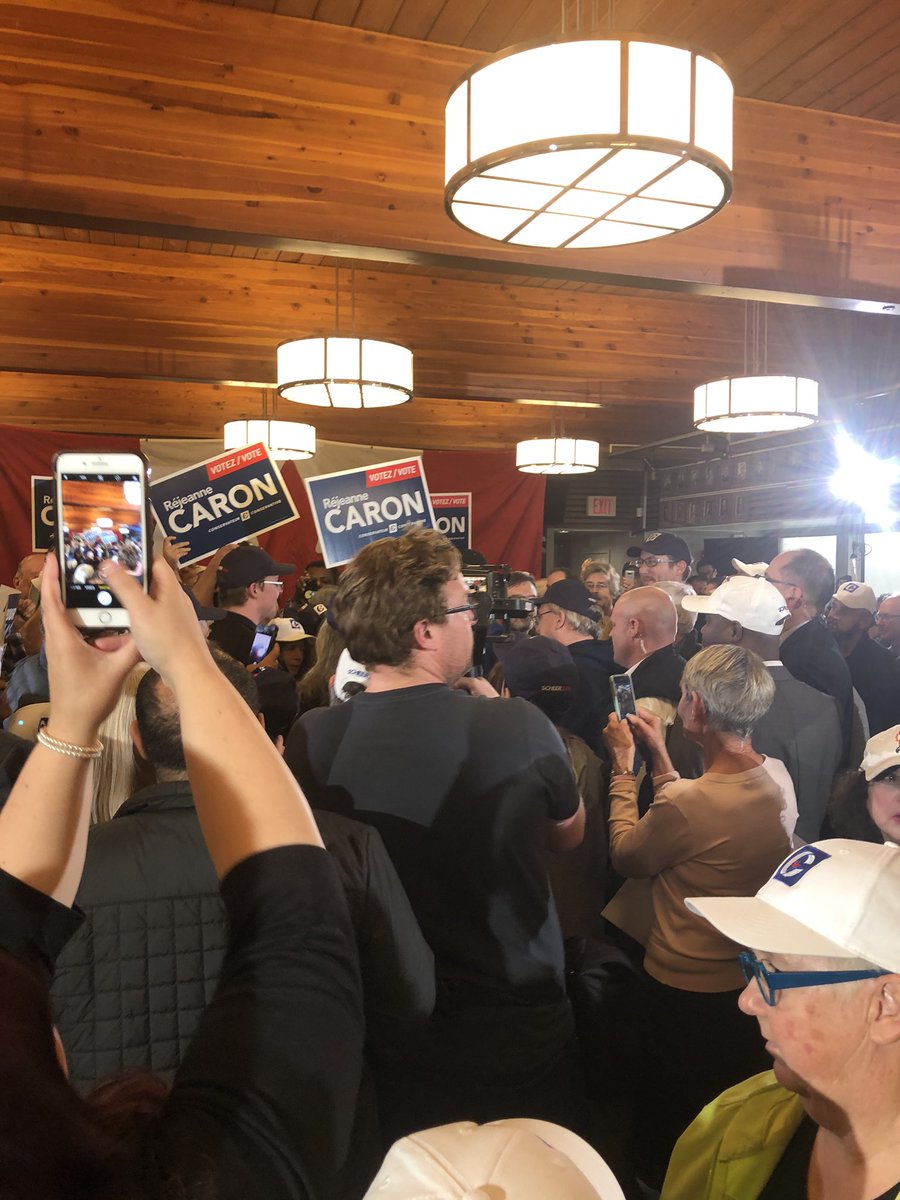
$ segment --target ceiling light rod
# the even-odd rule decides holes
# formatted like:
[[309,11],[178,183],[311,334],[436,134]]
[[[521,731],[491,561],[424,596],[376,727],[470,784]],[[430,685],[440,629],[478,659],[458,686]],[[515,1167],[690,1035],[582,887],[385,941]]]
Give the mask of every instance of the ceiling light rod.
[[262,419],[240,419],[227,422],[224,427],[224,450],[238,449],[260,442],[265,445],[273,459],[288,460],[308,460],[316,454],[316,430],[312,425],[276,419],[276,399],[271,395],[272,412],[270,416],[270,388],[262,388]]
[[294,339],[281,343],[277,348],[277,393],[290,401],[314,406],[348,409],[368,409],[394,406],[411,400],[413,391],[412,351],[394,342],[356,336],[356,301],[355,268],[351,268],[351,335],[341,333],[340,268],[335,267],[335,335]]
[[510,245],[586,249],[642,242],[695,226],[717,213],[731,198],[733,85],[719,59],[680,43],[659,41],[640,34],[576,33],[550,43],[529,43],[499,52],[466,73],[453,91],[445,109],[445,208],[451,219],[472,232]]

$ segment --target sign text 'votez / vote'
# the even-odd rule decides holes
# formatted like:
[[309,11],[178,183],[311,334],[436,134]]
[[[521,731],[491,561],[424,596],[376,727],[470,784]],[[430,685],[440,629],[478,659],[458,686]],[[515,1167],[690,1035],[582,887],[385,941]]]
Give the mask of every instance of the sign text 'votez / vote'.
[[471,492],[457,493],[431,493],[431,500],[435,515],[435,528],[460,550],[471,547],[472,503]]
[[375,540],[399,536],[411,525],[435,526],[434,515],[427,489],[421,458],[416,457],[304,479],[325,563],[330,567],[342,565],[351,560],[362,547]]
[[189,541],[190,548],[180,565],[187,565],[212,553],[221,546],[269,531],[298,518],[294,502],[264,444],[258,443],[241,449],[230,451],[152,482],[150,486],[150,499],[155,514],[165,534],[179,541]]

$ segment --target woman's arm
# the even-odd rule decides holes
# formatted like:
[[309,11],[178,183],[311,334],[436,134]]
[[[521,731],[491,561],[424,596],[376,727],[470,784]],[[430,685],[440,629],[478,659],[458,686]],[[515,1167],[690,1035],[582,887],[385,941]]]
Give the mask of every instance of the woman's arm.
[[610,786],[610,814],[609,819],[610,857],[613,867],[625,877],[644,877],[653,876],[690,856],[691,845],[689,825],[679,806],[671,802],[667,792],[677,776],[654,776],[654,801],[642,819],[638,812],[637,783],[633,776],[614,774]]
[[83,867],[90,810],[92,758],[78,756],[79,750],[86,755],[98,744],[98,729],[117,701],[125,677],[139,658],[130,637],[106,637],[88,644],[70,622],[61,603],[56,558],[48,554],[43,574],[42,603],[52,704],[51,721],[44,732],[58,745],[56,750],[38,742],[28,758],[0,815],[0,868],[39,891],[69,906],[73,903]]
[[180,715],[183,746],[195,804],[209,852],[219,878],[223,878],[238,862],[260,851],[293,844],[323,845],[310,810],[297,782],[238,692],[228,684],[212,660],[189,601],[166,563],[156,560],[152,595],[144,594],[135,580],[113,565],[108,571],[109,586],[128,610],[133,636],[145,659],[155,667],[175,693]]

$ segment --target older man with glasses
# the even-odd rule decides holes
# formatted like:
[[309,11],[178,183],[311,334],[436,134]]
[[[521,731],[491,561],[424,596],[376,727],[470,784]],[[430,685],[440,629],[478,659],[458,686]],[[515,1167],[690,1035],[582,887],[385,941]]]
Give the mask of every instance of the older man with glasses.
[[855,766],[859,759],[865,738],[860,739],[858,754],[851,763],[851,745],[855,720],[853,692],[850,671],[832,635],[822,619],[822,614],[836,591],[834,572],[829,562],[814,550],[805,548],[781,552],[769,563],[746,564],[733,559],[736,569],[742,574],[763,577],[779,590],[789,611],[781,639],[781,661],[793,677],[834,698],[838,707],[842,730],[842,765]]
[[757,1019],[774,1067],[723,1093],[701,1113],[675,1145],[661,1200],[773,1200],[804,1197],[817,1200],[895,1200],[900,1194],[900,853],[896,847],[835,839],[794,849],[754,897],[690,897],[685,904],[735,943],[753,948],[739,955],[747,984],[738,1001],[743,1012]]
[[900,593],[894,593],[883,598],[879,603],[875,616],[875,624],[873,632],[874,640],[891,652],[895,658],[900,658]]

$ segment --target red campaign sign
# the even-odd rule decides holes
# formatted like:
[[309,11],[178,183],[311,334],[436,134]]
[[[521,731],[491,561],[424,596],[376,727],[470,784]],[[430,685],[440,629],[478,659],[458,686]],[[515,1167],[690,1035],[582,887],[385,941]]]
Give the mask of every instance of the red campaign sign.
[[410,460],[372,469],[366,469],[366,488],[388,484],[396,481],[419,477],[420,471],[418,460]]
[[266,460],[267,456],[265,446],[261,442],[241,450],[227,453],[206,463],[207,478],[211,480],[231,473],[251,465],[255,462]]
[[457,495],[449,494],[431,494],[432,506],[434,509],[451,507],[458,508],[468,506],[470,502],[470,493]]

